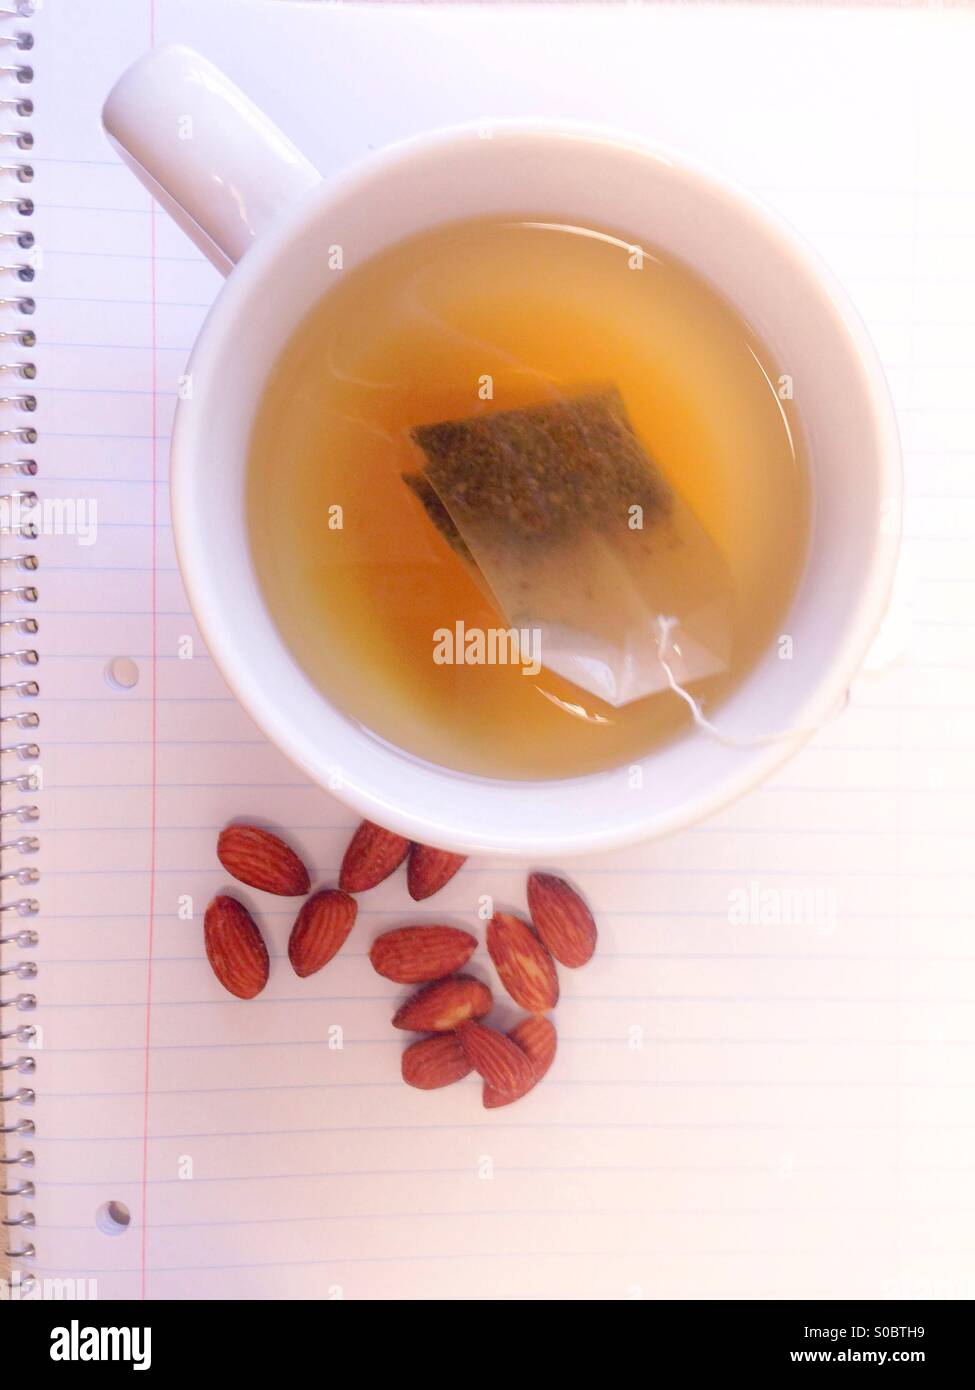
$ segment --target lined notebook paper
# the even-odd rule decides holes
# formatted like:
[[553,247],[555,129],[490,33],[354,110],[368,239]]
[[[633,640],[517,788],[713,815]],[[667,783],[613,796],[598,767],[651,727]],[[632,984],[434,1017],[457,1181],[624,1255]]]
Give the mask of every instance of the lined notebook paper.
[[[4,868],[37,866],[35,895],[37,947],[7,949],[6,961],[37,961],[37,979],[2,986],[36,993],[35,1102],[7,1112],[34,1121],[33,1150],[35,1276],[96,1281],[100,1298],[550,1298],[970,1296],[975,1288],[975,962],[970,831],[975,813],[975,406],[975,168],[966,149],[975,111],[973,15],[963,12],[706,7],[423,9],[207,0],[49,2],[33,21],[35,311],[38,495],[96,506],[97,537],[43,534],[36,541],[41,790],[9,793],[4,805],[37,804],[39,853],[5,853]],[[176,567],[167,505],[168,437],[181,372],[220,280],[117,160],[99,129],[100,103],[118,73],[154,41],[196,46],[250,93],[323,171],[343,166],[392,138],[440,123],[525,113],[577,117],[630,128],[710,163],[764,197],[804,232],[840,274],[873,332],[895,393],[907,460],[906,538],[897,624],[877,669],[858,680],[849,709],[771,781],[704,825],[664,841],[563,865],[592,901],[601,930],[599,955],[586,971],[563,973],[559,1056],[545,1084],[520,1105],[486,1113],[473,1080],[431,1095],[403,1087],[391,1014],[402,991],[373,975],[365,955],[376,930],[408,919],[400,878],[363,897],[355,935],[326,972],[298,982],[283,959],[293,908],[249,891],[274,956],[268,990],[248,1005],[223,994],[202,957],[202,910],[226,881],[212,847],[227,819],[253,815],[286,828],[321,884],[333,881],[354,817],[272,749],[230,697],[195,628]],[[484,891],[524,906],[524,863],[471,861],[436,901],[437,916],[468,924]],[[113,1200],[130,1209],[129,1227],[111,1234],[97,1214]],[[135,686],[111,685],[105,670],[115,657],[136,663]]]

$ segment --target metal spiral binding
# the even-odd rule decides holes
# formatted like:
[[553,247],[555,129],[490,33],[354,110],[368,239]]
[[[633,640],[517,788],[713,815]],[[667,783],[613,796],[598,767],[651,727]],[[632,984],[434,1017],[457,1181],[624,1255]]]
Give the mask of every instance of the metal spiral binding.
[[34,1155],[26,1142],[34,1133],[34,1122],[24,1113],[36,1100],[30,1080],[36,1071],[36,1058],[27,1051],[36,1037],[36,1027],[21,1016],[34,1012],[38,1000],[29,987],[39,967],[28,955],[40,941],[36,929],[16,921],[37,915],[40,903],[29,893],[40,873],[22,859],[38,849],[38,839],[29,829],[40,813],[30,796],[39,786],[30,766],[41,754],[30,732],[38,727],[40,717],[22,703],[39,695],[39,684],[27,671],[40,661],[33,641],[40,625],[26,608],[38,601],[38,590],[30,577],[38,568],[38,557],[22,546],[38,534],[30,514],[39,499],[26,480],[37,475],[37,461],[19,454],[37,440],[37,430],[15,418],[38,408],[32,388],[18,389],[36,378],[36,365],[21,355],[36,346],[36,334],[22,322],[35,311],[35,300],[18,287],[33,284],[36,266],[20,254],[34,248],[34,234],[25,223],[34,214],[34,203],[24,190],[34,180],[34,167],[22,156],[34,149],[34,134],[22,125],[34,112],[33,102],[23,91],[33,80],[33,69],[23,57],[34,48],[33,35],[23,26],[36,7],[30,0],[9,0],[0,7],[0,202],[0,511],[13,522],[0,527],[0,543],[11,551],[0,555],[0,1137],[0,1197],[8,1203],[0,1224],[7,1229],[0,1251],[17,1263],[20,1295],[31,1292],[37,1281],[19,1267],[37,1254],[31,1237],[36,1218],[28,1206],[36,1188],[26,1171],[34,1166]]

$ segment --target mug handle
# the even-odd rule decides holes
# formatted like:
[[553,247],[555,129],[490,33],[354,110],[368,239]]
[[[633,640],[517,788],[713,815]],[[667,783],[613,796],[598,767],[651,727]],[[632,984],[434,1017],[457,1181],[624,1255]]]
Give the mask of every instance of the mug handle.
[[153,196],[221,272],[227,274],[258,235],[322,178],[282,132],[217,68],[194,50],[176,44],[153,49],[122,73],[105,102],[102,115],[105,130],[124,161]]

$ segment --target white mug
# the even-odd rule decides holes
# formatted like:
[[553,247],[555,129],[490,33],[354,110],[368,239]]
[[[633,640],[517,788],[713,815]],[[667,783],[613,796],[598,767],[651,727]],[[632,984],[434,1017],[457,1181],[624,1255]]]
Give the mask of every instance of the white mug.
[[[177,407],[172,443],[172,516],[182,574],[204,639],[233,692],[268,736],[309,775],[364,815],[409,837],[448,849],[539,856],[594,851],[653,837],[697,822],[768,775],[841,705],[885,611],[898,550],[901,467],[895,420],[879,360],[856,311],[827,269],[791,229],[740,189],[676,156],[628,135],[560,122],[519,121],[435,131],[398,143],[324,179],[236,87],[208,61],[187,49],[168,46],[149,53],[122,76],[104,104],[105,129],[136,174],[227,278],[206,320],[189,362],[194,394]],[[274,625],[255,577],[245,512],[245,474],[253,415],[276,359],[308,309],[335,284],[327,248],[342,245],[345,273],[391,244],[448,221],[504,214],[539,216],[621,229],[637,244],[660,248],[690,265],[739,310],[793,381],[809,459],[813,510],[808,560],[782,630],[792,637],[791,661],[770,649],[720,708],[721,729],[746,742],[775,730],[796,729],[796,736],[742,747],[725,746],[693,728],[633,765],[571,779],[516,782],[481,778],[425,763],[383,742],[331,704],[306,677]]]

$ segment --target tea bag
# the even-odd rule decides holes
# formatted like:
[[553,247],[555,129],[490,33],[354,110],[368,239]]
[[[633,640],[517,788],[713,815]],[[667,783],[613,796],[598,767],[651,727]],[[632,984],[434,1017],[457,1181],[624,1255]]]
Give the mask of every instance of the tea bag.
[[[730,659],[732,586],[723,558],[689,506],[654,467],[634,431],[618,390],[609,388],[516,409],[416,427],[410,436],[422,455],[422,467],[404,477],[441,533],[476,571],[511,628],[533,630],[542,665],[615,707],[678,684],[684,685],[724,671]],[[661,619],[667,619],[666,669],[661,660]]]

